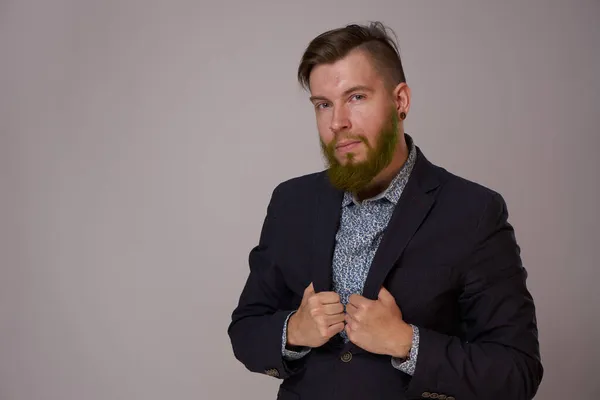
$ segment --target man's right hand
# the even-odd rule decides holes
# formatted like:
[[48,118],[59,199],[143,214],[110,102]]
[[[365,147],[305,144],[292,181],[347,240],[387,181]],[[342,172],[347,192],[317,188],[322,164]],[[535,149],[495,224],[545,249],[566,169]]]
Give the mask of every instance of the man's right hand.
[[344,329],[345,325],[345,317],[344,308],[340,301],[339,295],[334,292],[325,292],[315,293],[312,282],[305,290],[303,296],[299,309],[290,318],[288,322],[287,344],[291,346],[299,346],[315,348],[325,344],[330,338]]

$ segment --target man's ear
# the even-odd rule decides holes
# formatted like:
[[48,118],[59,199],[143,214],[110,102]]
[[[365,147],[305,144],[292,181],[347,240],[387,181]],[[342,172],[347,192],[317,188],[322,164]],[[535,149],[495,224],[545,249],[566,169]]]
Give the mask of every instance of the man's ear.
[[408,115],[410,109],[411,99],[411,90],[405,82],[401,82],[394,88],[393,93],[393,99],[397,113],[399,114],[403,112]]

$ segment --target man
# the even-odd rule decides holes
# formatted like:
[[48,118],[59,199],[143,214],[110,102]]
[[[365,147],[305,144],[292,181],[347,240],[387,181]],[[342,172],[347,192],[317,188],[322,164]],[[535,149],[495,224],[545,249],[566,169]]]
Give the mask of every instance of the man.
[[282,379],[278,399],[390,399],[505,400],[532,399],[542,378],[534,303],[526,285],[527,272],[522,265],[512,226],[507,221],[507,209],[501,194],[454,175],[428,161],[411,136],[404,133],[403,122],[409,112],[411,96],[395,43],[380,22],[365,26],[351,25],[321,34],[309,44],[298,68],[298,79],[310,92],[322,148],[328,167],[325,171],[292,179],[277,186],[272,195],[258,245],[249,253],[250,273],[228,329],[235,355],[249,370]]

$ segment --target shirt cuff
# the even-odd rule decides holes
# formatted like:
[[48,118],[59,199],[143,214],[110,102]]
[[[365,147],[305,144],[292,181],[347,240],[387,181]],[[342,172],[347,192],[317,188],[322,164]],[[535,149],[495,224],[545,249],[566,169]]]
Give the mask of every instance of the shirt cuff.
[[393,367],[409,375],[414,375],[418,355],[419,347],[419,330],[417,326],[411,325],[413,331],[413,335],[412,346],[409,355],[408,359],[402,359],[394,357],[393,356],[391,360]]
[[282,351],[282,355],[285,360],[292,361],[297,360],[303,357],[311,351],[310,347],[298,347],[299,351],[295,351],[291,350],[286,347],[287,341],[287,327],[289,319],[296,311],[294,311],[289,314],[285,320],[283,328],[282,339],[282,345],[281,347]]

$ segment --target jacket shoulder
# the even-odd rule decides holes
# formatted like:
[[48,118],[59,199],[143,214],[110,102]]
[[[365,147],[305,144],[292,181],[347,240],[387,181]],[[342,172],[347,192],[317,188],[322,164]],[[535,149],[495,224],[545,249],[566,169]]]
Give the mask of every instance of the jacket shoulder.
[[508,210],[506,201],[502,195],[494,189],[483,184],[448,171],[441,167],[436,167],[444,182],[440,191],[438,200],[447,207],[448,212],[461,217],[465,221],[471,220],[479,225],[482,220],[495,220],[501,217],[508,218]]
[[454,193],[456,195],[467,198],[472,198],[485,201],[488,201],[493,198],[503,198],[499,192],[492,188],[483,184],[467,178],[448,171],[442,167],[436,166],[439,174],[443,177],[444,185],[447,191]]

